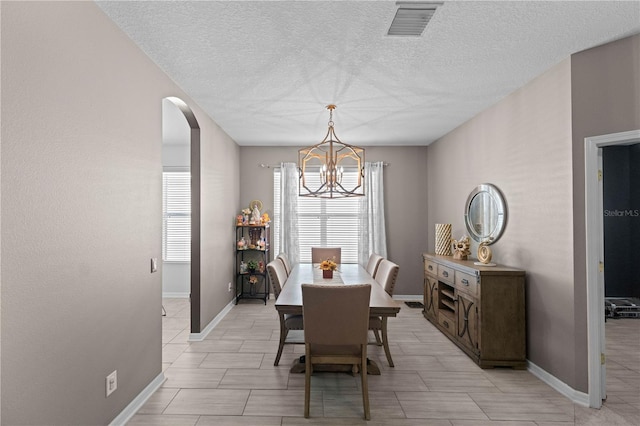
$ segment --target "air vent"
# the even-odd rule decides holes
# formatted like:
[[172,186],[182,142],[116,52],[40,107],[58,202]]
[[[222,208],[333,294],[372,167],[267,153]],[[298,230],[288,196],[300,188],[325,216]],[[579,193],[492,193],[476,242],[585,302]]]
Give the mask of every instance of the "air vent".
[[401,2],[397,2],[398,9],[394,18],[388,31],[388,35],[393,36],[421,36],[423,32],[436,10],[442,3],[423,3]]

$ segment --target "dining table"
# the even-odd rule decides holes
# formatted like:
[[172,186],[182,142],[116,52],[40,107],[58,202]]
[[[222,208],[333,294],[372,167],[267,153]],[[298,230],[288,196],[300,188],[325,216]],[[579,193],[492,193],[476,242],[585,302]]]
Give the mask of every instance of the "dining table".
[[[306,263],[299,263],[292,270],[275,302],[275,306],[280,318],[280,334],[284,333],[284,322],[286,314],[303,315],[302,284],[344,285],[371,284],[370,303],[370,316],[376,316],[381,318],[382,327],[381,331],[382,337],[382,344],[390,366],[394,367],[389,348],[387,334],[387,321],[389,317],[395,317],[399,313],[401,305],[390,296],[384,289],[361,265],[348,263],[340,264],[333,274],[333,278],[323,278],[323,273],[318,264]],[[304,372],[304,362],[300,365],[300,360],[292,366],[291,372]],[[375,363],[369,374],[375,374],[376,369],[380,373]],[[330,314],[329,306],[326,313]]]

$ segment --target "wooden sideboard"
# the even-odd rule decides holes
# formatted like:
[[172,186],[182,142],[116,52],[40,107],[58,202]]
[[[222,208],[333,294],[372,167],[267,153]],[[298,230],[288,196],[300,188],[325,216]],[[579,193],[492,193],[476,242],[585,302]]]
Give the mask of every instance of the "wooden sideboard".
[[424,261],[424,316],[455,343],[482,368],[491,368],[499,366],[518,368],[526,368],[525,271],[514,268],[499,266],[490,267],[475,265],[473,260],[455,260],[451,257],[424,253],[423,257]]

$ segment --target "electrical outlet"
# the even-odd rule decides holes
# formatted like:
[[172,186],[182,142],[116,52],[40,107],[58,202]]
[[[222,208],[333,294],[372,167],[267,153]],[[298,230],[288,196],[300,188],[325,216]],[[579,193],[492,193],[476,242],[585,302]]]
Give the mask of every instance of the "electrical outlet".
[[228,284],[228,291],[231,292],[232,290],[232,284],[230,281]]
[[106,377],[106,397],[107,397],[117,389],[117,369],[110,374]]

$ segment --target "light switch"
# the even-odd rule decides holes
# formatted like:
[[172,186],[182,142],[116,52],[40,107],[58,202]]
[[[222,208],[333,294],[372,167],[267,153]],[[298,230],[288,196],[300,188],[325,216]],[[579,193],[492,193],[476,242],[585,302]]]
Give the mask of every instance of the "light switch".
[[157,258],[151,258],[151,273],[157,272]]

